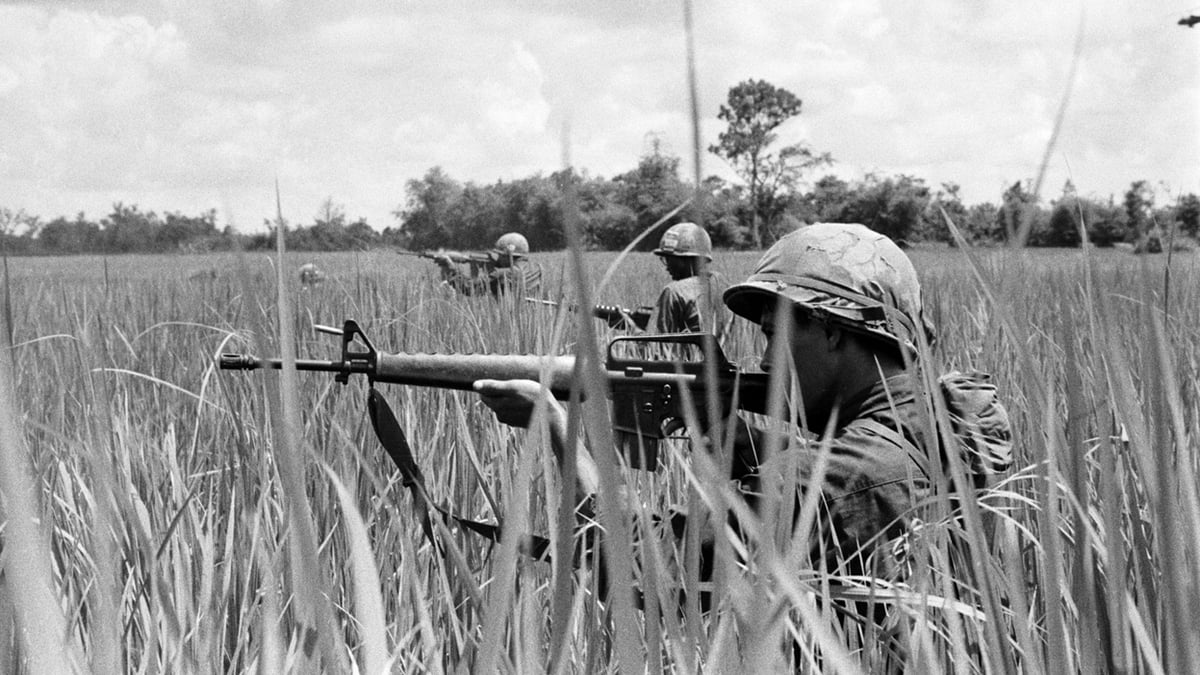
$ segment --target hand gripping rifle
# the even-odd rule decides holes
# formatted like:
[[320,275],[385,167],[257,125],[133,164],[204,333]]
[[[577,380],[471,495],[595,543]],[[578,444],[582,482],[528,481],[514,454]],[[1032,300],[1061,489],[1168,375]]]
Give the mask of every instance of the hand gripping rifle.
[[[605,320],[610,328],[625,330],[635,327],[640,330],[646,331],[655,308],[648,306],[641,306],[632,309],[614,305],[597,305],[592,308],[592,317]],[[555,307],[560,305],[554,301],[526,297],[525,301]],[[578,307],[572,304],[567,307],[572,311],[578,311]]]
[[[658,441],[681,429],[688,420],[697,420],[703,430],[709,428],[705,404],[708,386],[715,387],[723,417],[738,409],[761,413],[766,411],[768,381],[766,373],[742,373],[729,363],[712,335],[694,333],[616,337],[608,346],[605,372],[610,386],[612,424],[620,445],[631,466],[653,468],[658,465]],[[346,319],[342,329],[315,325],[319,331],[342,336],[341,358],[337,360],[295,360],[297,371],[333,372],[335,380],[346,385],[351,375],[364,375],[369,383],[368,409],[377,436],[402,475],[404,485],[410,489],[425,535],[436,545],[431,507],[469,530],[494,540],[500,539],[500,526],[457,517],[431,500],[403,430],[381,394],[374,387],[375,383],[401,384],[472,391],[476,379],[526,379],[542,381],[557,398],[564,399],[579,389],[574,357],[529,355],[385,353],[377,351],[355,321]],[[282,360],[227,353],[220,356],[219,367],[224,370],[282,369]],[[523,549],[534,558],[545,558],[550,543],[542,537],[525,536]],[[716,359],[715,368],[707,368],[703,358],[706,351]]]
[[[657,467],[657,442],[682,428],[688,420],[695,419],[707,430],[706,396],[709,386],[714,387],[724,416],[738,409],[761,413],[766,411],[767,374],[740,372],[727,360],[713,336],[701,333],[619,336],[608,344],[605,373],[609,385],[612,423],[632,466],[647,468]],[[362,374],[371,383],[399,384],[470,391],[479,379],[526,379],[544,382],[557,399],[567,399],[578,382],[574,356],[478,354],[385,353],[377,351],[355,321],[347,320],[341,330],[318,325],[317,330],[342,336],[341,358],[332,361],[296,359],[298,371],[332,372],[336,381],[346,384],[352,374]],[[281,369],[280,359],[268,359],[242,354],[221,354],[218,367],[225,370]],[[713,370],[706,369],[704,354],[712,354],[716,362]],[[709,380],[708,372],[715,372],[715,380]]]
[[473,274],[480,270],[489,268],[497,262],[495,254],[487,252],[464,252],[440,250],[409,251],[405,250],[396,250],[397,254],[423,258],[435,261],[447,260],[455,264],[469,264]]

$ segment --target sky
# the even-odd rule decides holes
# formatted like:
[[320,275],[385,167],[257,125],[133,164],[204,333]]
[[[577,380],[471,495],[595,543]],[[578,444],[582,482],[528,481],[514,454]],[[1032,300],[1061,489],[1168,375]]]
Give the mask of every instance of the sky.
[[[380,229],[396,225],[407,183],[438,165],[455,180],[486,184],[560,170],[567,162],[593,176],[609,177],[631,170],[657,139],[663,150],[682,157],[684,178],[694,175],[682,0],[303,1],[277,0],[110,0],[0,4],[0,207],[49,218],[82,212],[99,221],[117,201],[160,213],[217,211],[219,221],[249,233],[275,214],[275,183],[284,217],[293,222],[312,222],[327,201]],[[706,148],[724,127],[716,115],[730,87],[749,78],[766,80],[802,98],[802,113],[779,129],[781,143],[804,142],[835,159],[828,172],[853,180],[867,173],[917,175],[934,188],[956,182],[966,203],[996,202],[1007,185],[1036,177],[1067,91],[1065,115],[1047,165],[1041,196],[1053,200],[1069,177],[1081,194],[1120,199],[1132,180],[1149,180],[1162,204],[1200,188],[1200,29],[1176,25],[1180,18],[1200,11],[1200,0],[1158,2],[993,0],[696,0],[693,8],[700,134]],[[724,161],[706,152],[700,158],[701,174],[737,179]]]

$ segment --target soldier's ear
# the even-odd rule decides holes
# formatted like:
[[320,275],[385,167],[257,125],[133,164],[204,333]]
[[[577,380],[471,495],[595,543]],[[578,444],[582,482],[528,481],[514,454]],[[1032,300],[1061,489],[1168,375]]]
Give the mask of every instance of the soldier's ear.
[[824,322],[823,326],[828,346],[830,351],[835,351],[845,345],[847,338],[846,332],[841,328],[834,324]]

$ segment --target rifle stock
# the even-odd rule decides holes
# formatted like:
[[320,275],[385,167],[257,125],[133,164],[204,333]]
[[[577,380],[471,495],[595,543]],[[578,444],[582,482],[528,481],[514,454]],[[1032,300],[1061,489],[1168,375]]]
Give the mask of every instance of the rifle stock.
[[[767,411],[768,374],[740,372],[728,362],[712,335],[697,333],[618,337],[608,344],[605,373],[609,386],[613,427],[631,466],[646,468],[656,467],[658,441],[681,429],[688,420],[696,419],[704,430],[710,427],[704,405],[707,389],[714,386],[725,417],[737,409],[760,413]],[[360,374],[372,382],[470,391],[476,379],[527,379],[543,382],[558,399],[566,399],[575,391],[582,395],[573,356],[389,353],[377,352],[355,321],[347,320],[341,330],[324,330],[341,333],[343,343],[341,360],[296,360],[297,370],[334,373],[335,379],[344,384],[351,375]],[[218,367],[225,370],[281,369],[282,361],[241,354],[221,354]],[[716,358],[715,381],[709,381],[703,355],[709,348]]]

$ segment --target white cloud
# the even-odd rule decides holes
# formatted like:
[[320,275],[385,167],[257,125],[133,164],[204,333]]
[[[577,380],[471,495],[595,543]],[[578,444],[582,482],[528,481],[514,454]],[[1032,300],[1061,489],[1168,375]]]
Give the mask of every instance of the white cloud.
[[[458,179],[486,182],[557,170],[561,161],[560,126],[570,121],[572,160],[593,174],[610,176],[633,167],[652,132],[691,169],[691,137],[681,12],[677,3],[491,3],[485,9],[429,0],[348,3],[120,0],[106,5],[0,5],[0,125],[7,139],[0,160],[0,193],[15,207],[50,217],[83,209],[98,217],[117,199],[157,210],[231,209],[246,226],[273,214],[273,182],[278,176],[290,218],[309,218],[327,195],[381,227],[393,224],[389,211],[402,202],[404,182],[439,164]],[[788,88],[805,101],[802,116],[781,129],[781,139],[832,152],[843,175],[865,170],[917,172],[930,182],[959,181],[967,201],[996,200],[1003,185],[1034,175],[1067,79],[1079,16],[1078,3],[849,0],[845,2],[715,0],[694,5],[703,145],[713,142],[721,127],[715,113],[730,86],[753,76]],[[1080,190],[1107,193],[1141,177],[1200,191],[1200,122],[1197,118],[1200,36],[1174,25],[1174,16],[1111,0],[1089,2],[1083,56],[1047,186],[1057,189],[1069,163]],[[704,156],[705,173],[730,174],[715,157]]]

